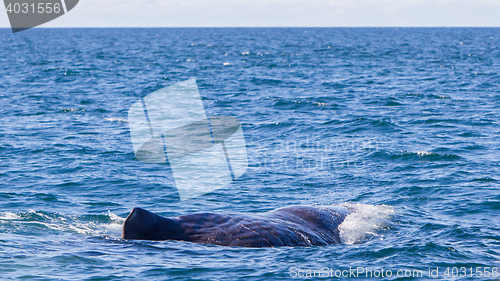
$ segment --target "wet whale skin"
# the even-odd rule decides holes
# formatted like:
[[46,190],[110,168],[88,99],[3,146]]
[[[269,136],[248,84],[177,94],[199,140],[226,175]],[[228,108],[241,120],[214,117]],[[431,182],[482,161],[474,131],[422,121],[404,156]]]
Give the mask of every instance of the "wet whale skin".
[[122,239],[133,240],[176,240],[219,245],[223,246],[256,247],[303,246],[321,246],[341,243],[338,228],[350,211],[339,208],[320,206],[291,206],[263,213],[252,213],[248,214],[238,213],[229,214],[197,213],[169,218],[160,216],[141,208],[134,208],[124,223],[122,231]]

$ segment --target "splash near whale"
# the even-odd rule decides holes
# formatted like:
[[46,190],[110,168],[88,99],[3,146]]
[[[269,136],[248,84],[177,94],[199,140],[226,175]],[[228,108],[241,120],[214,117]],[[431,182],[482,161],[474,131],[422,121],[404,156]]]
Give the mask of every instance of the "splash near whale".
[[169,218],[161,216],[140,208],[134,208],[125,221],[122,230],[122,239],[133,240],[176,240],[225,246],[252,247],[308,246],[321,246],[341,243],[339,232],[339,226],[355,209],[336,206],[291,206],[263,213],[248,214],[238,213],[228,214],[198,213]]

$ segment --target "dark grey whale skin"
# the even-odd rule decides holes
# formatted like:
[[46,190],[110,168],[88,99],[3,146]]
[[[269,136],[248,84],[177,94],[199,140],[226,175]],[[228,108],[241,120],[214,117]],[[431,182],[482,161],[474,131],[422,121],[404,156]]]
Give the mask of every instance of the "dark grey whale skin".
[[122,239],[131,240],[176,240],[212,244],[223,246],[250,247],[310,246],[321,246],[335,244],[340,244],[340,240],[338,227],[351,210],[321,206],[291,206],[263,213],[248,214],[236,213],[230,214],[198,213],[169,218],[163,217],[140,208],[134,208],[127,218],[123,225],[122,234]]

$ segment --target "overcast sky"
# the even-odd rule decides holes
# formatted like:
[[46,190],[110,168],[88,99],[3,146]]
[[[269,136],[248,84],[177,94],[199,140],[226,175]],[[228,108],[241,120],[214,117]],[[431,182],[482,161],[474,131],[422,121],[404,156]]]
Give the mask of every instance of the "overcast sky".
[[[67,14],[41,26],[44,27],[268,27],[293,27],[302,26],[306,27],[383,26],[491,26],[500,27],[500,0],[287,0],[146,0],[80,0],[79,4]],[[5,9],[0,15],[0,27],[10,27]]]

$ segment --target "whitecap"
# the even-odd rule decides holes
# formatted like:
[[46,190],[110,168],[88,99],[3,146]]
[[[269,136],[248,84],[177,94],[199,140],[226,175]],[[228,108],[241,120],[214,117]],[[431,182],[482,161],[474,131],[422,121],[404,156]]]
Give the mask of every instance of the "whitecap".
[[106,117],[105,119],[104,117],[104,120],[109,121],[115,122],[113,121],[122,122],[128,122],[128,120],[119,118],[113,118]]
[[378,236],[377,231],[381,230],[388,227],[390,223],[389,218],[395,214],[394,208],[392,206],[382,205],[371,205],[363,204],[345,203],[347,204],[342,204],[352,211],[351,214],[346,217],[339,227],[339,231],[341,242],[344,244],[352,244],[359,243],[371,237]]
[[[75,232],[80,234],[84,234],[96,236],[112,234],[114,236],[119,236],[121,231],[122,226],[125,219],[109,211],[106,215],[109,219],[109,220],[105,222],[93,220],[94,221],[87,221],[79,216],[56,214],[58,213],[50,214],[30,210],[27,212],[16,213],[10,212],[0,212],[0,225],[6,223],[20,229],[28,227],[38,226],[42,226],[48,229],[64,232]],[[28,214],[37,216],[34,217],[27,217]]]
[[418,151],[416,152],[419,157],[433,154],[432,152],[426,151]]

